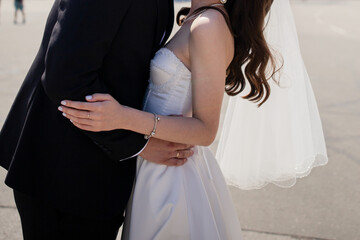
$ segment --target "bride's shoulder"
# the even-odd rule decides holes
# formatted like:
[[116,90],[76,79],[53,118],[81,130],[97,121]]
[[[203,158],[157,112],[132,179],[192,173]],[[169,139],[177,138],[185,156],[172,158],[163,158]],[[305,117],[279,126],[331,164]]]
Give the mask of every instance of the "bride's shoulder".
[[227,29],[228,28],[224,16],[218,11],[213,9],[209,9],[204,12],[200,14],[197,18],[195,18],[191,25],[190,29],[190,33],[193,34],[200,34],[205,33],[209,34],[220,33],[224,33]]
[[192,23],[190,29],[190,45],[195,45],[199,48],[209,48],[207,47],[216,48],[220,48],[223,50],[228,49],[232,49],[233,45],[233,38],[225,19],[223,15],[219,11],[212,9],[208,9],[203,13],[196,18]]

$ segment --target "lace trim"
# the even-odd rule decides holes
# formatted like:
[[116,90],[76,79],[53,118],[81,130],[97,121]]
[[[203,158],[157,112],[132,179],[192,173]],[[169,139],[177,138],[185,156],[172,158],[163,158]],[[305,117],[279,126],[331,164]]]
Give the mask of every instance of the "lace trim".
[[[187,67],[180,61],[172,51],[166,48],[162,48],[156,53],[156,57],[151,61],[151,67],[158,68],[158,69],[167,73],[170,75],[169,80],[162,84],[155,84],[151,79],[150,77],[149,81],[149,88],[156,91],[166,91],[173,87],[174,85],[178,85],[179,80],[180,81],[187,81],[191,80],[191,73]],[[162,56],[158,56],[163,54],[165,58],[168,58],[174,60],[175,66],[175,71],[174,68],[169,64],[161,64],[161,62],[156,59]]]
[[176,71],[177,71],[179,66],[181,66],[182,71],[186,77],[190,78],[191,76],[191,72],[185,65],[170,49],[166,48],[161,48],[156,54],[155,58],[151,61],[151,65],[155,66],[163,70],[172,75],[176,73],[174,71],[167,62],[167,64],[161,64],[157,61],[156,61],[158,57],[161,57],[158,55],[164,55],[165,57],[169,57],[169,59],[172,59],[176,65]]
[[235,180],[231,180],[231,178],[225,177],[228,185],[244,190],[253,190],[260,189],[266,186],[270,183],[282,188],[289,188],[293,187],[296,183],[298,178],[303,178],[309,175],[314,168],[326,165],[328,162],[328,158],[326,155],[318,153],[313,156],[312,155],[313,160],[309,167],[304,171],[297,171],[292,175],[284,176],[280,177],[277,179],[268,179],[264,177],[263,179],[259,179],[257,183],[255,183],[251,186],[247,185],[248,186],[241,185]]

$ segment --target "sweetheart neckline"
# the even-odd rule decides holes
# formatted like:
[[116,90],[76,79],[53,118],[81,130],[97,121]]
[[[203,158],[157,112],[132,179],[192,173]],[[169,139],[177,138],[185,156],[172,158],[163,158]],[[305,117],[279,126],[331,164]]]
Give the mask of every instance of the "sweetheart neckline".
[[191,72],[189,68],[181,61],[173,51],[166,47],[162,47],[164,48],[159,49],[159,51],[163,51],[164,50],[171,54],[176,60],[179,64],[183,66],[184,68],[185,70],[186,68],[187,72],[191,74]]

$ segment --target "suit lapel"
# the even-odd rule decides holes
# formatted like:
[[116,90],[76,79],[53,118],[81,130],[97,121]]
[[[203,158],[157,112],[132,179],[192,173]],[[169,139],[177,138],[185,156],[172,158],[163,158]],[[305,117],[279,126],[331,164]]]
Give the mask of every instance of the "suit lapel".
[[[163,46],[166,42],[170,35],[172,31],[174,22],[174,0],[157,0],[158,10],[158,20],[156,32],[156,36],[158,36],[158,42],[160,46]],[[167,1],[168,5],[163,3]]]
[[162,45],[165,44],[171,34],[173,28],[174,22],[174,0],[168,0],[169,8],[168,12],[169,12],[167,25],[166,29],[166,33],[163,42],[162,40]]

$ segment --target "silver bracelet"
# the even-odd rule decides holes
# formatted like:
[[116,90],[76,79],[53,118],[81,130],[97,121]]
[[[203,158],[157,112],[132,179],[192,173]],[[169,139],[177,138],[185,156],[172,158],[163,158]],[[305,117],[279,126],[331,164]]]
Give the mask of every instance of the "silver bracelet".
[[156,132],[157,125],[160,120],[160,116],[159,118],[157,114],[154,114],[154,127],[152,131],[149,135],[144,135],[144,138],[148,140],[149,139],[154,136],[155,136]]

